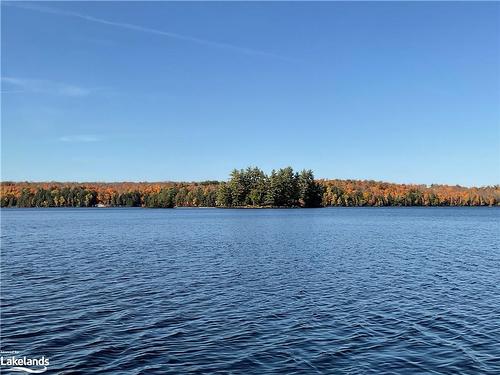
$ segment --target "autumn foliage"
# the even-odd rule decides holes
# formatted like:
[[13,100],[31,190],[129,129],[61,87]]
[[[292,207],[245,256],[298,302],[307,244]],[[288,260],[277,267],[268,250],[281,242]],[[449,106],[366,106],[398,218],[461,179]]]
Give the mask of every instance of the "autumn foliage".
[[500,206],[500,186],[476,187],[469,188],[460,186],[399,184],[364,180],[315,180],[311,171],[295,172],[289,167],[272,172],[269,176],[257,168],[248,168],[244,170],[234,170],[228,182],[209,181],[184,183],[168,182],[148,183],[144,182],[94,183],[28,182],[1,182],[1,207],[92,207],[96,206],[169,208],[176,207],[294,207],[353,206]]

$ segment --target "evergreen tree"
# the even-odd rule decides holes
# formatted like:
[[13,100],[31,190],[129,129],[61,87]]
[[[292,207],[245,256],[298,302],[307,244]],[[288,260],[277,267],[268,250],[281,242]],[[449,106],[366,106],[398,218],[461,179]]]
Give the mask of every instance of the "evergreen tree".
[[226,183],[221,183],[217,191],[217,206],[224,207],[232,207],[232,195],[231,190],[228,184]]
[[320,207],[322,202],[323,190],[321,186],[314,180],[314,176],[312,170],[302,170],[298,177],[299,204],[303,207]]

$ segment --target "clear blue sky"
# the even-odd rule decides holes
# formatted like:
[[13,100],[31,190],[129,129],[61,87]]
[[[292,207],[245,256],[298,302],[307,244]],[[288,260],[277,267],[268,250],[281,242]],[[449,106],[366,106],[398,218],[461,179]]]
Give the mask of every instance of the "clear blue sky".
[[140,181],[226,179],[230,169],[256,165],[267,171],[288,165],[314,169],[316,177],[386,180],[395,182],[479,185],[500,184],[500,2],[386,3],[158,3],[102,2],[2,3],[2,180]]

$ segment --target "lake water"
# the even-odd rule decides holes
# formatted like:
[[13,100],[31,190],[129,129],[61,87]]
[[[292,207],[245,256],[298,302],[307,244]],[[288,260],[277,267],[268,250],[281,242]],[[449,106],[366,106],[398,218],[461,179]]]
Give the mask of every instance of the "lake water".
[[500,208],[355,208],[263,210],[185,209],[163,210],[133,209],[65,209],[2,209],[2,240],[1,340],[3,350],[17,350],[22,355],[50,358],[49,374],[108,374],[221,373],[248,374],[281,373],[392,374],[440,373],[496,374],[500,373]]

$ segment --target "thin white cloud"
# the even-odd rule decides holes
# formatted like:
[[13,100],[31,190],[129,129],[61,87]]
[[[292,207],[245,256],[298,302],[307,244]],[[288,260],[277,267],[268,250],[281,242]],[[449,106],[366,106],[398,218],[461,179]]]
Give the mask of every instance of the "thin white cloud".
[[16,7],[40,12],[72,17],[79,18],[87,21],[121,28],[140,32],[158,35],[194,43],[211,47],[215,47],[234,51],[250,55],[258,55],[271,57],[289,61],[295,61],[294,59],[282,56],[269,52],[238,46],[231,44],[204,39],[162,30],[155,29],[129,23],[117,22],[91,16],[76,12],[61,10],[61,9],[31,4],[22,3],[4,2],[3,4]]
[[1,77],[2,86],[7,85],[12,87],[12,90],[2,90],[2,93],[25,92],[42,93],[46,94],[59,95],[73,97],[80,97],[90,95],[90,90],[88,89],[77,86],[64,83],[47,80],[22,78],[16,77]]
[[63,136],[57,139],[61,142],[72,143],[82,143],[97,142],[101,141],[101,138],[91,135],[73,135],[69,136]]

